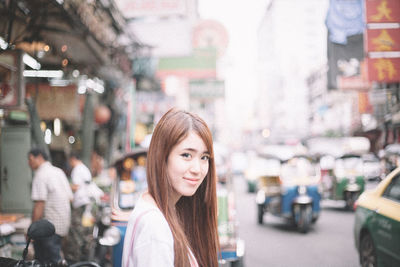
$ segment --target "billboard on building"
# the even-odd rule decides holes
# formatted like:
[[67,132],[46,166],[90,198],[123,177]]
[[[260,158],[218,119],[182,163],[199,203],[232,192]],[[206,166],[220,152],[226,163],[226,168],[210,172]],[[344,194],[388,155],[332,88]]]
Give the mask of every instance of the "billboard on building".
[[362,90],[366,89],[370,86],[362,74],[362,66],[364,58],[364,45],[363,34],[365,26],[363,19],[363,15],[362,0],[331,0],[329,6],[325,23],[328,30],[328,74],[328,89],[349,89]]
[[156,16],[179,15],[184,15],[187,9],[185,0],[116,0],[117,5],[123,14],[127,18],[134,18],[148,16]]
[[218,80],[191,80],[189,83],[189,95],[191,99],[206,100],[213,100],[217,98],[224,98],[225,94],[225,86],[224,81]]
[[192,26],[190,20],[186,19],[180,20],[160,20],[151,22],[141,21],[133,21],[128,25],[141,42],[151,47],[151,55],[154,57],[175,57],[188,55],[192,53]]
[[330,0],[329,6],[325,22],[329,32],[329,40],[334,43],[346,45],[347,41],[347,37],[358,34],[362,34],[364,30],[365,24],[363,20],[363,15],[362,0]]
[[173,76],[184,77],[188,79],[199,79],[216,78],[216,49],[194,49],[193,54],[189,56],[179,57],[170,57],[160,58],[159,61],[157,73],[157,77],[162,79],[168,76]]
[[26,86],[26,93],[27,95],[36,99],[36,106],[39,117],[44,120],[53,120],[56,118],[69,121],[78,121],[80,117],[80,103],[76,85],[72,84],[67,86],[57,87],[59,86],[52,86],[46,83],[42,83],[38,84],[28,83]]
[[218,57],[224,55],[228,45],[229,39],[227,31],[223,25],[217,21],[213,20],[202,20],[193,28],[193,48],[208,48],[212,47],[216,48]]
[[328,74],[328,89],[364,89],[369,86],[363,81],[362,72],[362,61],[364,60],[363,39],[363,35],[360,34],[347,37],[347,44],[340,44],[334,43],[328,39]]

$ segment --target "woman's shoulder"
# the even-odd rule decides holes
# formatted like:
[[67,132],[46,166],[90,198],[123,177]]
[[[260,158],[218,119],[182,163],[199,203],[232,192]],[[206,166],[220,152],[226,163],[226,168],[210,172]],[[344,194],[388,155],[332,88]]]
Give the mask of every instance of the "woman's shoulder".
[[159,229],[163,231],[167,228],[169,231],[169,226],[162,212],[157,207],[150,203],[140,198],[135,208],[132,213],[132,220],[136,221],[138,230],[141,229],[143,230],[144,228]]

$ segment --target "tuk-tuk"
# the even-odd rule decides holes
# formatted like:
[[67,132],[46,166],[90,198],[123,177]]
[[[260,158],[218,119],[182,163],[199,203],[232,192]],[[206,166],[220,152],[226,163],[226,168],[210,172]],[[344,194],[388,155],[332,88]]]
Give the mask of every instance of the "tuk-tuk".
[[363,160],[361,155],[355,154],[346,154],[336,159],[333,171],[333,181],[332,186],[330,189],[330,193],[329,198],[335,200],[345,200],[345,208],[350,210],[354,210],[354,204],[360,194],[364,191],[365,185],[365,181],[363,169]]
[[381,159],[384,166],[383,165],[383,169],[384,175],[383,173],[382,178],[389,174],[389,173],[395,169],[400,166],[400,144],[398,143],[393,143],[395,144],[390,144],[385,147],[381,156]]
[[145,167],[145,163],[147,155],[147,148],[136,148],[131,152],[116,161],[113,165],[116,170],[116,177],[114,178],[111,191],[112,225],[116,226],[120,231],[121,236],[121,240],[117,245],[113,247],[113,267],[120,267],[122,263],[122,256],[125,233],[130,214],[134,207],[140,195],[147,187]]
[[247,181],[247,192],[252,193],[257,192],[260,179],[265,176],[276,176],[276,173],[279,172],[280,164],[281,162],[289,159],[295,155],[297,150],[299,150],[299,147],[290,145],[279,145],[266,145],[260,148],[257,152],[253,151],[249,156],[248,165],[244,173],[245,180]]
[[364,164],[363,157],[369,151],[370,145],[369,140],[364,137],[341,137],[339,138],[316,138],[308,141],[309,148],[312,153],[320,155],[319,160],[321,172],[321,178],[323,189],[323,198],[325,199],[345,201],[345,209],[353,210],[355,202],[359,195],[364,191],[365,185]]
[[308,157],[304,156],[295,156],[288,160],[282,163],[279,174],[275,175],[261,177],[256,198],[258,209],[257,217],[259,225],[263,223],[263,219],[265,212],[269,212],[274,215],[285,218],[292,222],[297,227],[300,232],[306,233],[312,223],[316,222],[320,213],[320,195],[319,184],[320,178],[318,169]]
[[[134,208],[137,200],[145,189],[147,188],[145,164],[147,153],[147,149],[143,148],[137,148],[114,163],[116,171],[116,177],[113,182],[111,193],[112,224],[120,229],[121,239],[120,243],[113,247],[113,267],[120,267],[121,265],[124,240],[126,229],[130,214]],[[234,215],[235,214],[234,197],[233,193],[227,183],[219,183],[217,188],[218,206],[218,229],[220,237],[221,256],[220,261],[220,266],[242,266],[244,251],[244,242],[237,237],[236,223]]]
[[245,178],[247,182],[247,190],[250,194],[256,192],[259,187],[260,178],[267,176],[275,176],[279,173],[280,163],[280,159],[276,157],[268,155],[260,155],[262,154],[256,156],[252,156],[250,160],[249,159],[249,164],[245,172]]

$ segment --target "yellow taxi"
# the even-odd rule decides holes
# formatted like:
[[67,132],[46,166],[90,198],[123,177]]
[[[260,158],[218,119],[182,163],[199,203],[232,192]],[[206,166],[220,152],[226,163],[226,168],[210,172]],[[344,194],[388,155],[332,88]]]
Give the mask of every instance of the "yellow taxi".
[[359,253],[361,266],[400,266],[400,167],[392,172],[383,180],[379,183],[375,189],[366,191],[359,197],[356,203],[354,230],[355,245]]

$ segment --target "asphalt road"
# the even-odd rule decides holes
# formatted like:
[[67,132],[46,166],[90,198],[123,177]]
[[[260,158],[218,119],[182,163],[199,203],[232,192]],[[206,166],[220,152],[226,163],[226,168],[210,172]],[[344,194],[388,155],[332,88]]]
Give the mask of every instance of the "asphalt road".
[[322,210],[319,219],[306,234],[300,233],[293,227],[288,224],[282,219],[266,213],[263,225],[258,225],[256,219],[256,213],[255,194],[246,192],[246,185],[243,178],[238,176],[234,178],[234,185],[235,189],[239,237],[245,241],[245,267],[257,267],[294,266],[298,267],[305,266],[309,267],[313,266],[318,267],[356,267],[360,266],[356,249],[354,245],[353,233],[354,213],[343,209],[344,203],[329,201],[322,201]]

